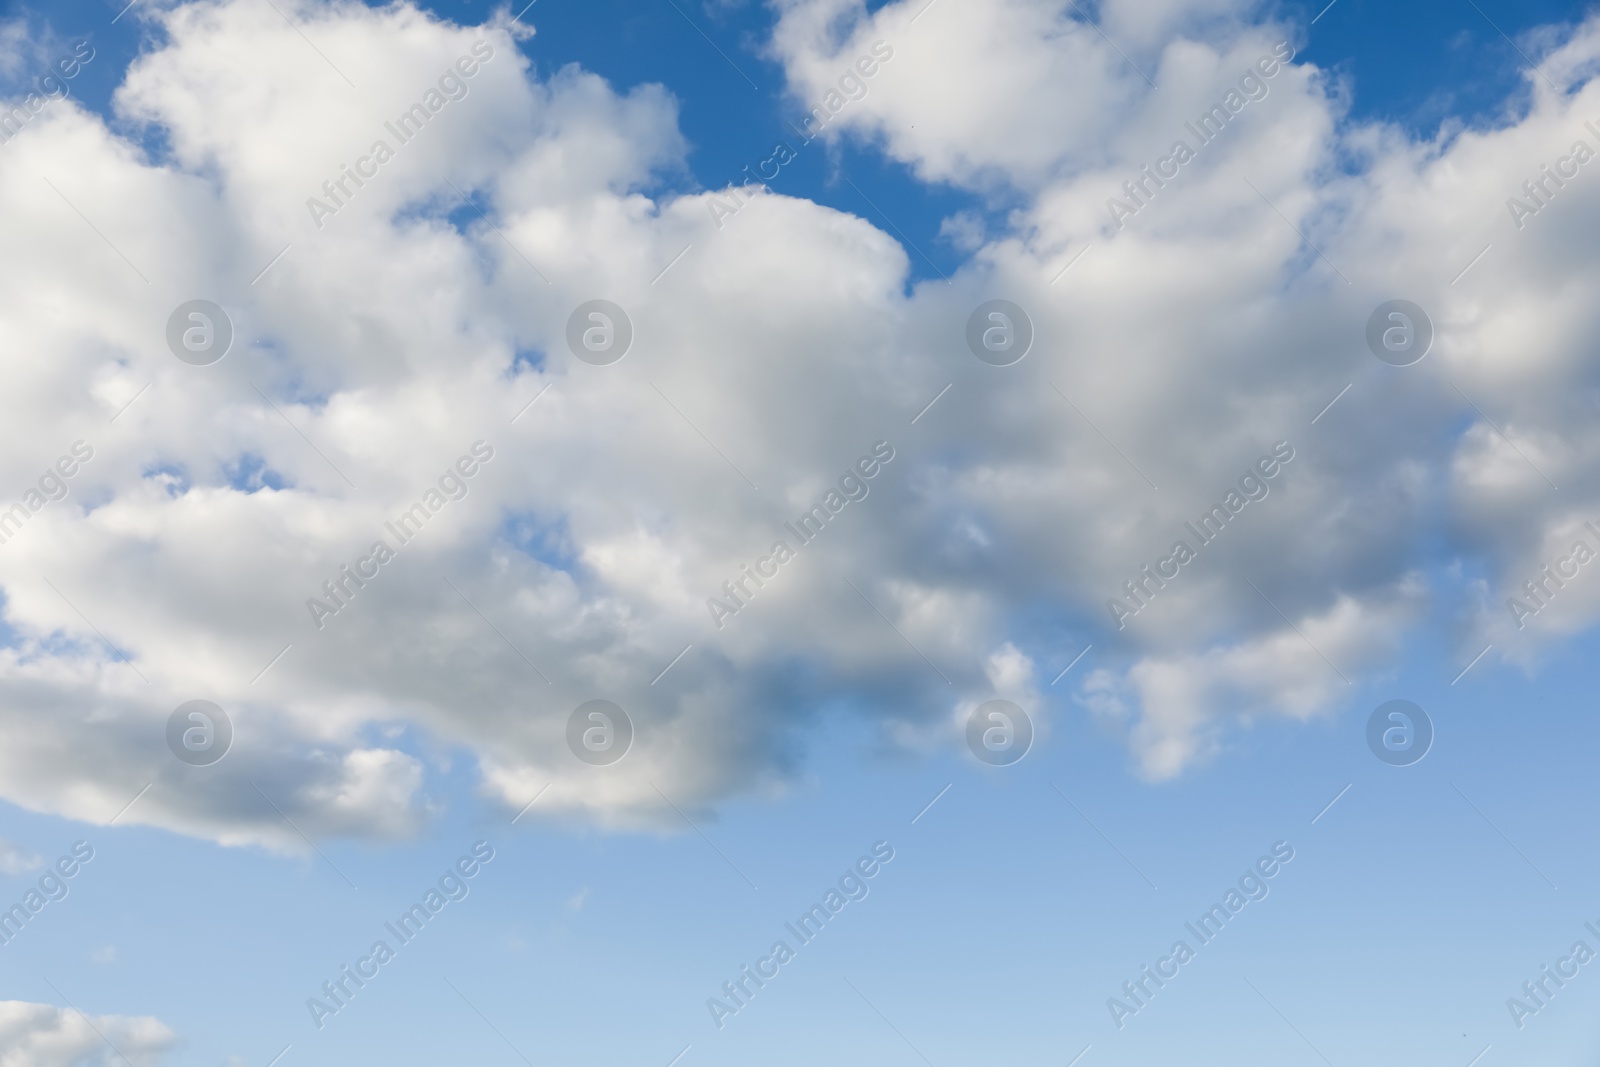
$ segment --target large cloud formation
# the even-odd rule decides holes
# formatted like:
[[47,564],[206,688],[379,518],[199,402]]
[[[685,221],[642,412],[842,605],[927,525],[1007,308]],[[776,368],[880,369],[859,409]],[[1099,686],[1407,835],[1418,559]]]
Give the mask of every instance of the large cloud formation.
[[[840,705],[872,717],[896,744],[947,743],[966,709],[999,694],[1046,714],[1048,680],[1092,642],[1073,700],[1124,730],[1140,773],[1169,778],[1216,751],[1240,719],[1329,714],[1426,619],[1446,621],[1464,662],[1486,644],[1526,665],[1600,613],[1600,582],[1574,578],[1521,619],[1504,602],[1572,547],[1593,507],[1593,253],[1578,237],[1600,209],[1596,164],[1572,162],[1576,140],[1600,149],[1599,21],[1551,46],[1503,122],[1425,140],[1348,120],[1340,85],[1292,56],[1298,32],[1223,3],[1105,4],[1097,29],[1067,0],[917,3],[784,0],[771,44],[798,101],[823,101],[879,40],[894,54],[825,127],[1004,211],[950,220],[973,253],[954,277],[910,285],[909,250],[869,221],[757,187],[670,196],[687,170],[674,99],[658,86],[620,90],[577,68],[538,72],[517,48],[532,32],[506,17],[463,29],[408,7],[302,2],[286,12],[242,0],[174,6],[116,94],[117,126],[68,102],[50,103],[1,149],[0,210],[14,223],[0,297],[10,347],[0,486],[9,507],[82,441],[65,499],[44,504],[0,548],[7,644],[0,651],[0,790],[9,801],[97,823],[120,817],[228,842],[299,848],[299,835],[404,836],[439,804],[429,777],[464,749],[494,803],[631,823],[787,780],[811,716]],[[163,741],[170,712],[195,697],[229,709],[235,749],[212,768],[179,765]],[[635,747],[620,765],[591,769],[566,749],[568,714],[600,696],[634,716]],[[966,349],[967,316],[992,297],[1025,307],[1037,333],[1032,353],[1009,368],[982,364]],[[1437,334],[1426,360],[1393,368],[1366,351],[1367,317],[1393,297],[1424,306]],[[235,340],[222,362],[194,367],[168,350],[168,316],[196,297],[226,308]],[[625,307],[635,335],[624,360],[596,367],[568,349],[568,317],[596,297]],[[808,546],[786,530],[875,448],[892,456]],[[1281,442],[1292,454],[1210,545],[1186,532]],[[1535,214],[1513,218],[1506,204],[1546,164],[1570,171]],[[1182,538],[1196,555],[1160,588],[1144,577]],[[404,545],[386,527],[421,502],[427,523]],[[1142,578],[1148,604],[1122,618],[1107,605]],[[1217,103],[1209,144],[1188,131]],[[357,589],[341,567],[378,567]],[[781,538],[795,558],[761,564]],[[1158,187],[1142,167],[1178,167]],[[395,556],[363,564],[380,538]]]

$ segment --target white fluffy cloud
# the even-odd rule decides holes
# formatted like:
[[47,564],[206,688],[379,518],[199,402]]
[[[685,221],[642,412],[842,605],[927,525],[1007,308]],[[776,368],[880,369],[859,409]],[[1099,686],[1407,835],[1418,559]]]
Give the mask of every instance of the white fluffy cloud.
[[158,1067],[177,1043],[174,1033],[155,1018],[108,1015],[86,1018],[75,1011],[19,1001],[0,1001],[0,1067],[106,1067],[127,1062],[137,1067]]
[[[1503,202],[1600,118],[1596,23],[1584,24],[1543,66],[1572,93],[1533,86],[1529,113],[1418,145],[1391,129],[1353,124],[1318,71],[1293,63],[1119,229],[1106,204],[1291,32],[1208,5],[1169,5],[1155,34],[1108,6],[1105,25],[1128,59],[1058,2],[888,4],[871,14],[846,0],[786,2],[773,42],[799,99],[812,100],[875,39],[896,51],[834,129],[873,141],[918,174],[1017,206],[953,279],[906,288],[907,251],[867,220],[768,192],[713,227],[708,194],[669,198],[654,191],[685,168],[674,100],[658,86],[621,91],[574,67],[539,76],[517,50],[520,23],[457,28],[406,7],[300,3],[300,34],[257,3],[203,3],[163,12],[167,41],[139,58],[118,94],[119,133],[69,102],[51,106],[4,148],[0,199],[17,253],[0,264],[10,418],[0,423],[0,501],[20,500],[80,440],[94,455],[0,550],[8,647],[0,650],[0,792],[15,803],[103,823],[154,782],[124,817],[230,842],[301,848],[299,835],[406,835],[437,806],[429,774],[464,748],[494,802],[627,821],[783,782],[810,714],[849,695],[906,745],[948,735],[950,717],[1000,692],[1042,709],[1041,685],[1086,642],[1098,646],[1080,698],[1126,728],[1140,770],[1167,777],[1215,751],[1239,717],[1325,714],[1432,609],[1456,621],[1464,660],[1491,638],[1520,655],[1499,604],[1593,507],[1592,253],[1576,238],[1600,207],[1593,162],[1519,231]],[[1106,605],[1281,440],[1296,451],[1255,501],[1119,631]],[[1439,332],[1429,359],[1405,370],[1374,361],[1362,337],[1371,309],[1395,296],[1426,306]],[[1003,370],[976,362],[962,340],[968,313],[995,295],[1027,307],[1039,337],[1027,360]],[[616,700],[635,718],[635,749],[616,767],[587,768],[565,748],[568,713],[595,696]],[[163,740],[171,710],[198,697],[226,707],[237,731],[229,757],[208,769],[180,765]],[[227,307],[237,334],[225,360],[203,368],[175,360],[164,337],[172,309],[199,296]],[[568,315],[597,296],[626,307],[636,338],[622,362],[596,368],[567,351]],[[807,547],[785,530],[882,440],[895,456]],[[335,616],[314,619],[306,604],[384,538],[396,552]],[[1563,633],[1591,624],[1600,595],[1574,587],[1535,621]],[[408,544],[386,528],[431,491],[442,505]],[[799,550],[759,587],[743,574],[782,537]],[[405,144],[387,127],[432,92],[438,112]],[[717,628],[705,601],[741,579],[749,604]],[[147,129],[171,152],[154,159],[129,136]],[[440,482],[481,441],[472,478]],[[471,78],[447,73],[479,47]]]
[[[1053,596],[1082,602],[1095,584],[1111,595],[1219,497],[1265,443],[1282,437],[1300,450],[1268,500],[1252,508],[1123,631],[1130,663],[1094,675],[1085,702],[1130,716],[1130,741],[1145,773],[1167,777],[1215,748],[1229,719],[1272,713],[1300,716],[1337,707],[1343,683],[1322,658],[1356,679],[1384,662],[1435,597],[1433,618],[1451,628],[1463,664],[1491,640],[1508,658],[1531,665],[1552,648],[1550,638],[1592,626],[1600,607],[1600,587],[1581,570],[1520,633],[1505,600],[1547,563],[1573,570],[1573,541],[1595,514],[1592,335],[1594,254],[1579,238],[1600,208],[1594,165],[1575,143],[1598,150],[1600,27],[1592,19],[1552,46],[1527,81],[1527,108],[1485,129],[1449,127],[1422,144],[1389,127],[1349,122],[1337,87],[1303,64],[1257,79],[1266,96],[1240,104],[1223,133],[1202,146],[1189,127],[1280,42],[1298,43],[1295,28],[1245,23],[1219,5],[1105,5],[1103,27],[1125,56],[1060,0],[1012,0],[990,5],[889,4],[870,14],[849,0],[789,4],[775,41],[805,99],[866,40],[894,39],[897,58],[831,128],[879,145],[918,173],[993,194],[996,174],[1027,206],[1013,213],[1011,230],[974,256],[988,289],[1035,310],[1053,381],[1162,488],[1155,492],[1125,463],[1064,459],[1062,433],[1009,431],[1010,459],[991,437],[987,462],[949,470],[937,493],[1033,545],[1022,557]],[[1412,369],[1381,366],[1364,350],[1365,319],[1379,303],[1400,296],[1425,306],[1438,332],[1430,357]],[[1181,138],[1198,153],[1162,186],[1144,182],[1145,204],[1124,190]],[[1509,207],[1545,163],[1569,175],[1535,217]],[[990,123],[979,128],[955,103],[980,79]],[[1056,405],[1089,450],[1107,451],[1076,411]],[[1075,91],[1069,80],[1085,70],[1105,70],[1102,91]],[[999,52],[992,45],[1013,25],[1044,27]],[[1026,91],[1005,88],[1015,70],[1034,71]],[[1348,385],[1351,391],[1315,427],[1310,420]],[[1058,285],[1049,281],[1082,252],[1085,258]],[[963,76],[1002,68],[999,80]]]

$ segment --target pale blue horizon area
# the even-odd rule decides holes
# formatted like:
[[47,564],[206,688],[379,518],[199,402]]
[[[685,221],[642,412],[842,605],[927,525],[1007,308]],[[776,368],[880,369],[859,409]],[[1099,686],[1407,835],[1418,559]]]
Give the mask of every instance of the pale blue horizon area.
[[[1267,721],[1176,782],[1149,785],[1130,773],[1122,746],[1067,709],[1051,709],[1052,733],[1018,765],[990,770],[947,751],[923,762],[875,755],[875,743],[842,714],[820,725],[807,743],[806,774],[777,802],[743,798],[694,817],[715,848],[688,826],[663,834],[546,825],[474,803],[462,773],[448,813],[423,839],[385,848],[324,841],[328,862],[223,848],[153,829],[93,827],[5,808],[5,836],[50,859],[83,838],[97,850],[62,901],[50,904],[0,955],[12,997],[59,1003],[50,982],[87,1013],[156,1014],[188,1041],[175,1063],[267,1062],[288,1044],[292,1062],[520,1062],[494,1027],[534,1061],[666,1063],[686,1045],[699,1063],[851,1061],[920,1062],[896,1028],[936,1064],[983,1059],[1063,1064],[1089,1044],[1095,1063],[1321,1061],[1273,1006],[1333,1062],[1463,1064],[1489,1044],[1498,1062],[1575,1061],[1596,1049],[1589,1017],[1600,995],[1584,971],[1519,1032],[1504,1003],[1600,919],[1600,864],[1570,845],[1572,814],[1600,800],[1582,773],[1600,730],[1582,713],[1585,639],[1564,652],[1538,680],[1482,663],[1453,688],[1425,651],[1388,686],[1361,687],[1338,716],[1304,725]],[[491,841],[497,857],[337,1015],[318,1031],[304,1002],[369,944],[477,839]],[[705,1005],[879,839],[897,852],[853,901],[720,1031]],[[1120,1031],[1105,1002],[1159,957],[1277,840],[1297,852],[1253,901]],[[1412,768],[1380,764],[1363,742],[1367,711],[1397,693],[1417,701],[1436,722],[1434,750]],[[31,879],[0,877],[12,897]],[[91,959],[114,944],[114,963]]]

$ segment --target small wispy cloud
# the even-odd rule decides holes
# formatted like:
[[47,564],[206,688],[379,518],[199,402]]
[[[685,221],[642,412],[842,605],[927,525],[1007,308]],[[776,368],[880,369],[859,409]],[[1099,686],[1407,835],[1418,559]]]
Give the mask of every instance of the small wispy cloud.
[[39,868],[43,862],[40,857],[4,839],[0,839],[0,873],[15,875],[26,873]]

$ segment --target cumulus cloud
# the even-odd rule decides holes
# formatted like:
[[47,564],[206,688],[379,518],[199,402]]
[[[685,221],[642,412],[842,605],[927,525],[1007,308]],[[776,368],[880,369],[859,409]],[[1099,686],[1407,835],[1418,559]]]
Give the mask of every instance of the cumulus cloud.
[[[1350,122],[1340,86],[1312,67],[1269,60],[1297,31],[1215,5],[1169,5],[1151,14],[1164,33],[1140,36],[1130,5],[1105,5],[1102,28],[1133,50],[1124,57],[1070,4],[1021,0],[955,9],[810,0],[787,5],[774,43],[805,96],[865,40],[894,39],[898,53],[868,97],[839,114],[834,130],[876,144],[920,174],[991,193],[998,181],[1027,199],[1011,228],[975,254],[972,273],[1036,312],[1052,380],[1032,382],[1076,433],[1104,458],[1064,461],[1060,432],[1016,430],[988,437],[985,461],[950,466],[926,496],[946,512],[981,517],[995,543],[1030,547],[1015,556],[1053,596],[1083,605],[1095,584],[1109,594],[1164,552],[1273,438],[1293,442],[1300,456],[1203,557],[1119,631],[1129,664],[1095,674],[1085,698],[1138,717],[1129,739],[1145,773],[1169,776],[1212,751],[1236,708],[1297,716],[1337,708],[1343,684],[1322,659],[1359,678],[1384,660],[1421,613],[1430,580],[1464,663],[1490,641],[1528,665],[1552,649],[1547,638],[1592,626],[1599,594],[1571,582],[1519,636],[1504,598],[1543,564],[1570,559],[1580,520],[1596,515],[1592,454],[1593,363],[1583,357],[1595,310],[1581,297],[1596,262],[1574,233],[1589,224],[1600,200],[1587,160],[1600,143],[1600,89],[1593,82],[1600,29],[1592,19],[1566,36],[1539,34],[1540,71],[1527,73],[1527,106],[1479,129],[1452,124],[1421,143],[1388,126]],[[1378,364],[1365,350],[1363,326],[1376,305],[1401,296],[1428,308],[1438,333],[1427,361],[1401,371]],[[1390,640],[1340,656],[1312,634],[1336,616]],[[1302,665],[1275,682],[1251,666],[1258,651],[1294,643]],[[1507,202],[1546,165],[1563,168],[1532,217]],[[962,109],[974,69],[1007,71],[976,90],[993,122],[980,131]],[[1160,185],[1142,174],[1182,139],[1197,155]],[[1214,100],[1230,112],[1224,131],[1203,143],[1193,127]],[[1012,24],[1044,27],[993,58],[992,43]],[[1067,79],[1100,70],[1098,91],[1075,91]],[[1024,90],[1007,81],[1015,70],[1035,70]],[[1014,399],[1006,418],[1028,418]]]
[[1138,719],[1128,730],[1130,744],[1143,774],[1153,779],[1169,778],[1221,748],[1228,721],[1218,715],[1218,708],[1232,708],[1232,717],[1247,720],[1278,714],[1304,720],[1335,705],[1352,674],[1384,666],[1386,653],[1420,615],[1422,587],[1416,576],[1407,576],[1386,597],[1363,602],[1343,597],[1319,616],[1301,619],[1297,629],[1269,631],[1248,639],[1211,647],[1199,652],[1144,655],[1122,674],[1104,669],[1092,671],[1082,687],[1081,701],[1096,713],[1117,720]]
[[172,1030],[155,1018],[111,1015],[88,1017],[67,1009],[18,1001],[0,1001],[0,1067],[104,1067],[125,1061],[137,1067],[157,1067],[178,1044]]
[[[917,173],[1011,208],[1000,225],[958,215],[945,229],[973,252],[953,278],[912,285],[906,249],[867,220],[763,191],[718,226],[711,193],[669,194],[687,171],[674,98],[658,85],[621,90],[580,69],[535,70],[519,22],[456,27],[413,9],[304,2],[293,9],[304,37],[266,6],[226,1],[161,9],[162,40],[134,62],[117,94],[118,129],[65,100],[5,144],[0,197],[18,253],[0,264],[0,310],[13,336],[11,417],[0,425],[0,499],[27,514],[0,549],[7,645],[0,649],[0,792],[19,805],[105,823],[154,782],[120,820],[290,851],[310,836],[403,837],[438,809],[431,771],[466,750],[491,802],[630,825],[787,781],[812,715],[846,700],[907,747],[952,742],[952,720],[997,694],[1044,711],[1046,679],[1094,642],[1078,699],[1124,727],[1139,771],[1164,778],[1214,754],[1243,719],[1332,713],[1430,611],[1451,621],[1464,660],[1505,630],[1502,600],[1593,508],[1592,253],[1577,239],[1600,206],[1591,162],[1518,226],[1504,202],[1600,119],[1595,21],[1551,47],[1523,114],[1423,142],[1347,117],[1338,87],[1310,65],[1278,59],[1248,104],[1224,103],[1292,31],[1221,4],[1170,4],[1138,33],[1122,4],[1103,12],[1126,57],[1067,3],[1017,0],[978,5],[784,0],[772,42],[797,100],[812,101],[878,39],[895,51],[828,134],[861,138]],[[1127,588],[1280,444],[1294,456],[1165,584]],[[1368,314],[1394,296],[1422,303],[1438,330],[1430,357],[1409,369],[1379,364],[1364,347]],[[995,295],[1023,304],[1036,326],[1035,351],[1011,368],[980,364],[965,347],[967,315]],[[618,701],[635,720],[635,747],[620,764],[586,767],[565,746],[567,715],[596,696]],[[222,763],[191,768],[166,751],[166,717],[195,697],[227,708],[236,736]],[[226,307],[236,335],[226,359],[197,368],[167,349],[168,316],[195,297]],[[623,305],[636,335],[626,359],[595,367],[567,349],[568,316],[595,297]],[[1227,125],[1168,181],[1127,192],[1216,100]],[[1539,619],[1561,634],[1592,624],[1600,596],[1573,589]],[[822,502],[830,521],[808,545],[786,527]],[[50,469],[85,448],[57,502]],[[402,540],[389,525],[421,506],[422,528]]]

